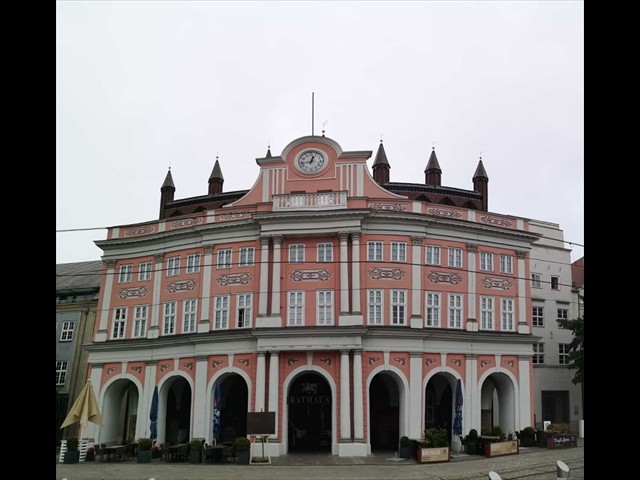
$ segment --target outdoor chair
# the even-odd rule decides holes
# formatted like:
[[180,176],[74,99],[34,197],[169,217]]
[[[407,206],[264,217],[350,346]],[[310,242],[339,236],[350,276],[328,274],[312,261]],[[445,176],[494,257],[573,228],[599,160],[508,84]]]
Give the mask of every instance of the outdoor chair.
[[94,450],[95,460],[98,461],[103,461],[103,445],[105,444],[95,444],[94,446]]
[[235,463],[236,459],[235,451],[235,447],[232,445],[228,445],[230,446],[226,446],[223,450],[222,455],[224,462],[229,463]]

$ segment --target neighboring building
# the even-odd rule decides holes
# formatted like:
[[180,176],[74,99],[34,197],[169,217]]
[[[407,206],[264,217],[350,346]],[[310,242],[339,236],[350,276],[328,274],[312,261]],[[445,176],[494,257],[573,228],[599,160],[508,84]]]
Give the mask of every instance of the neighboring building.
[[572,267],[570,254],[571,250],[565,247],[563,232],[557,224],[535,220],[529,222],[530,231],[539,233],[544,236],[534,244],[530,258],[531,280],[531,316],[534,335],[541,338],[534,344],[533,365],[535,417],[535,427],[542,428],[544,420],[556,423],[571,423],[573,431],[578,432],[578,421],[583,419],[581,386],[571,383],[576,371],[568,369],[569,359],[569,346],[573,337],[571,330],[560,327],[557,320],[577,318],[578,306],[572,286]]
[[584,313],[584,257],[582,257],[571,264],[572,277],[572,292],[574,295],[573,301],[575,301],[577,305],[577,313],[578,317],[583,317]]
[[425,426],[440,425],[451,430],[456,380],[464,386],[463,433],[473,428],[485,432],[499,425],[507,434],[533,424],[532,346],[529,255],[539,237],[525,218],[487,212],[488,176],[482,163],[468,165],[473,191],[440,186],[442,170],[433,150],[426,164],[424,184],[390,183],[390,163],[381,142],[370,174],[366,162],[372,151],[343,151],[338,143],[324,135],[296,138],[277,156],[258,158],[257,179],[250,190],[223,193],[224,180],[218,159],[209,178],[209,194],[177,200],[171,171],[162,185],[159,220],[108,228],[107,239],[95,242],[104,252],[104,270],[94,342],[88,346],[91,376],[105,423],[101,428],[89,423],[87,435],[102,443],[150,436],[149,412],[154,386],[159,388],[158,443],[176,443],[200,436],[212,440],[214,384],[221,385],[221,441],[246,434],[246,412],[275,411],[277,430],[268,443],[271,456],[301,450],[328,451],[341,456],[366,455],[376,449],[396,450],[399,437],[421,438]]
[[101,261],[56,264],[56,440],[78,435],[78,425],[74,424],[61,430],[60,428],[70,408],[87,379],[87,352],[82,350],[81,345],[92,341],[103,265]]

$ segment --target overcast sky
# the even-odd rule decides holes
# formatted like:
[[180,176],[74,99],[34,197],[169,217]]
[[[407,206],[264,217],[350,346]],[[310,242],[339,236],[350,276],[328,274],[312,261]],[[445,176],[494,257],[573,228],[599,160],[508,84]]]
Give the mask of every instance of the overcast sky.
[[[102,228],[158,219],[161,187],[169,166],[176,186],[175,199],[207,194],[209,176],[218,153],[225,181],[224,191],[251,189],[259,171],[255,158],[264,156],[269,145],[274,156],[295,138],[311,134],[311,92],[315,92],[315,134],[326,121],[326,133],[346,150],[373,150],[370,168],[382,134],[390,166],[391,182],[424,182],[424,170],[434,141],[442,173],[442,185],[472,190],[472,178],[481,152],[489,178],[489,211],[559,223],[567,241],[584,245],[584,128],[584,10],[582,1],[421,2],[417,1],[298,2],[57,1],[56,66],[56,230]],[[56,234],[56,263],[98,260],[103,252],[92,242],[106,238],[106,229]],[[584,248],[573,245],[572,261],[584,255]]]

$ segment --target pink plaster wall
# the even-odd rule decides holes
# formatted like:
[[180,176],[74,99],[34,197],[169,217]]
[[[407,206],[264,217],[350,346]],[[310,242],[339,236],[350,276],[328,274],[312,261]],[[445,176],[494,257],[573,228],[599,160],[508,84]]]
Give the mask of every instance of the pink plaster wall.
[[208,366],[207,373],[207,385],[217,372],[228,367],[228,355],[213,355],[208,357],[207,362]]
[[196,362],[194,357],[186,357],[179,360],[178,366],[178,370],[184,372],[188,376],[195,382],[195,370]]
[[119,362],[115,362],[113,363],[105,363],[102,370],[103,374],[102,375],[100,389],[101,390],[108,381],[115,376],[121,375],[122,368],[122,364]]

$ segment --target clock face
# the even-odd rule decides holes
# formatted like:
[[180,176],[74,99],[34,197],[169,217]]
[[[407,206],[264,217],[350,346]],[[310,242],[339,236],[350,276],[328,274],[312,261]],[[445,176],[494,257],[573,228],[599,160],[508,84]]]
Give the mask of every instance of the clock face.
[[309,150],[304,152],[298,157],[297,161],[297,165],[298,169],[305,173],[316,173],[323,169],[326,165],[327,161],[325,157],[321,152],[314,150]]

